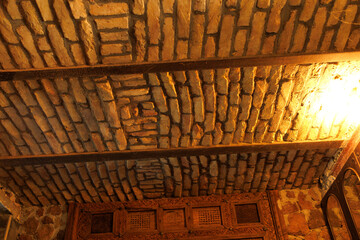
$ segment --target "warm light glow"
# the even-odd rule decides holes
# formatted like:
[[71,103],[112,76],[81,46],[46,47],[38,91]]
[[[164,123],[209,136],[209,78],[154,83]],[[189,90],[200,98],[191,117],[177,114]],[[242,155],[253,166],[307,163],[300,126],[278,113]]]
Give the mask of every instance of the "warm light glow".
[[340,118],[345,120],[346,124],[351,125],[358,125],[360,122],[360,108],[359,110],[360,102],[360,70],[355,72],[347,73],[342,73],[345,75],[337,75],[334,79],[330,79],[326,86],[320,86],[318,94],[318,101],[316,104],[318,108],[318,116],[323,117],[324,123],[328,120],[329,121],[333,121],[334,117]]

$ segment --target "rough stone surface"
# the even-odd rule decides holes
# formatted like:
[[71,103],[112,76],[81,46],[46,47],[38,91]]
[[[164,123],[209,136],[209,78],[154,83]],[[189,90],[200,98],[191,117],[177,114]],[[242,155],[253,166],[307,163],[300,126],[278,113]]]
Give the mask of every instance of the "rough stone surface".
[[[22,9],[23,9],[25,14],[25,18],[29,24],[31,28],[34,32],[36,34],[43,35],[44,33],[44,31],[41,25],[40,20],[34,6],[33,5],[30,1],[22,1],[21,4]],[[2,17],[2,19],[3,19],[5,20],[6,19]]]
[[44,64],[40,56],[37,51],[35,44],[30,32],[25,26],[20,26],[22,27],[17,28],[17,32],[20,36],[20,39],[22,43],[26,50],[30,53],[32,65],[36,68],[40,68],[44,67]]
[[4,14],[3,10],[0,10],[0,31],[5,40],[10,43],[17,43],[18,41],[12,29],[11,24]]
[[346,10],[344,19],[338,31],[337,37],[335,42],[334,44],[337,51],[343,51],[348,40],[349,35],[351,30],[351,25],[347,23],[352,22],[355,20],[356,13],[358,9],[358,6],[354,5],[350,5],[352,6],[348,6]]
[[177,29],[178,37],[181,38],[189,38],[190,30],[190,26],[191,6],[191,0],[186,0],[182,1],[178,1],[177,4],[177,20],[178,18],[177,25]]
[[[135,24],[135,33],[136,43],[135,50],[137,54],[136,59],[136,61],[143,61],[145,57],[146,51],[146,47],[145,49],[146,44],[145,37],[146,36],[145,29],[145,23],[142,21],[136,21]],[[113,39],[108,39],[111,40]]]
[[12,55],[15,62],[19,67],[24,68],[31,68],[31,65],[25,54],[24,50],[19,46],[15,45],[11,45],[10,47],[9,45],[9,50],[11,54]]
[[260,49],[261,41],[261,39],[263,35],[265,21],[266,13],[262,12],[258,12],[254,14],[254,15],[252,23],[255,26],[259,26],[255,28],[252,28],[249,41],[251,44],[248,45],[247,55],[256,55]]
[[140,15],[144,14],[145,10],[145,5],[144,0],[134,0],[132,3],[132,12],[136,15]]
[[158,44],[160,39],[161,33],[159,18],[160,18],[160,1],[158,0],[149,0],[147,3],[147,17],[148,21],[147,23],[149,31],[149,35],[150,43],[153,44]]
[[164,13],[173,13],[173,9],[175,1],[176,0],[163,0],[162,3],[162,5]]
[[229,56],[231,46],[231,42],[227,40],[230,39],[232,36],[233,32],[234,20],[235,20],[234,16],[229,15],[225,15],[222,21],[222,24],[220,32],[219,49],[218,56],[221,57]]
[[13,20],[23,19],[22,18],[22,16],[19,10],[19,9],[18,5],[17,5],[15,0],[6,0],[8,1],[4,1],[3,3],[7,11]]
[[66,47],[65,49],[64,41],[60,34],[55,25],[48,25],[47,29],[49,33],[50,42],[51,42],[56,54],[59,56],[59,61],[60,61],[62,65],[67,66],[73,65],[73,63],[69,55],[68,54]]
[[[74,1],[69,1],[69,5],[71,9],[72,15],[73,15],[75,19],[86,18],[87,16],[87,15],[83,0],[72,0]],[[42,0],[38,0],[40,1]]]
[[95,16],[110,15],[116,15],[125,14],[129,12],[128,4],[123,2],[117,3],[113,2],[115,3],[109,2],[111,3],[99,3],[101,4],[96,3],[90,4],[90,14]]
[[97,57],[94,40],[93,37],[94,37],[93,34],[92,26],[90,24],[87,20],[82,20],[80,26],[80,36],[82,41],[84,45],[85,51],[88,61],[89,64],[92,65],[96,64],[98,62]]
[[190,48],[190,58],[201,58],[203,41],[204,27],[205,20],[205,16],[201,15],[194,15],[193,18],[193,24],[190,35],[190,40],[189,44]]
[[67,205],[51,205],[44,207],[27,207],[22,209],[21,218],[23,223],[19,225],[17,233],[17,239],[35,240],[36,239],[42,240],[43,239],[53,240],[60,239],[64,238],[66,224],[67,218]]
[[293,33],[294,23],[297,12],[298,11],[293,11],[290,16],[284,27],[284,31],[282,33],[280,37],[280,41],[278,51],[279,53],[283,53],[288,52],[290,46],[292,33]]
[[304,46],[304,45],[306,38],[307,28],[305,25],[301,24],[300,23],[297,27],[294,37],[294,40],[293,45],[291,49],[291,52],[301,52]]
[[306,22],[311,19],[312,16],[316,6],[316,0],[305,0],[305,1],[299,20],[305,22]]
[[0,45],[0,60],[1,66],[5,69],[10,69],[14,68],[13,63],[12,65],[11,59],[5,47],[1,42]]
[[49,7],[49,2],[47,1],[36,0],[37,5],[40,11],[42,17],[44,21],[51,21],[53,20],[53,16],[51,12],[50,5]]
[[340,0],[335,0],[334,3],[334,4],[331,10],[329,18],[327,22],[327,26],[332,26],[338,23],[340,19],[340,17],[346,4],[346,1]]
[[279,1],[275,1],[271,9],[270,13],[269,18],[266,29],[266,32],[273,33],[271,32],[275,33],[278,32],[281,24],[281,16],[280,16],[282,8],[283,8],[286,2],[285,0],[277,0]]
[[[277,201],[277,203],[285,221],[286,230],[290,239],[296,238],[309,239],[330,239],[330,236],[324,220],[324,216],[320,207],[320,203],[321,195],[319,188],[315,187],[307,190],[283,190],[279,192],[279,198]],[[307,209],[301,209],[301,202],[307,201],[308,205]]]
[[219,26],[221,15],[222,0],[210,0],[208,4],[208,19],[210,19],[210,20],[208,24],[207,31],[206,31],[208,34],[217,33],[219,29]]
[[67,8],[63,0],[54,0],[53,6],[54,6],[55,11],[60,23],[60,25],[65,37],[71,41],[77,41],[78,39],[74,24],[72,19],[71,18],[70,13]]
[[162,60],[169,60],[173,59],[174,51],[174,34],[175,36],[173,25],[173,19],[168,17],[169,18],[165,18],[164,23],[164,28],[163,30],[164,34],[164,38],[162,52]]
[[321,7],[323,8],[319,8],[315,16],[315,23],[312,27],[310,35],[310,40],[307,46],[307,50],[308,52],[316,50],[318,47],[319,42],[321,34],[322,30],[323,32],[323,27],[325,23],[326,19],[327,11],[325,7]]
[[98,18],[95,20],[97,27],[99,30],[114,29],[127,29],[129,25],[128,24],[128,18],[126,17],[117,17],[115,18]]
[[252,12],[255,2],[256,1],[241,1],[240,6],[240,14],[237,25],[240,26],[249,26],[250,22],[250,19],[253,14],[253,10]]

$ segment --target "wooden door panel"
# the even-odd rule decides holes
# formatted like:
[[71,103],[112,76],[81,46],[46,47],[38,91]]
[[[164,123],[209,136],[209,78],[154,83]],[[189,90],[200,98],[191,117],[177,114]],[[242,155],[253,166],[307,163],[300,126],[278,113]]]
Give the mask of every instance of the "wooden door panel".
[[174,199],[156,199],[126,202],[106,203],[72,204],[69,209],[69,218],[66,235],[66,240],[78,240],[82,239],[97,240],[111,239],[116,240],[149,239],[209,239],[209,236],[213,239],[254,240],[280,239],[275,228],[274,222],[268,196],[266,193],[246,193],[244,194],[213,196],[193,197]]

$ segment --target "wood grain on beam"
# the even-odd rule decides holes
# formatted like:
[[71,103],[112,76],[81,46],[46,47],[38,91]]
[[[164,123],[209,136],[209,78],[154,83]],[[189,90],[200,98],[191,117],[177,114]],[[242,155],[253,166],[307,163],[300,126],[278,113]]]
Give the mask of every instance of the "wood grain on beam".
[[343,141],[341,140],[335,140],[333,141],[317,141],[277,143],[269,143],[247,144],[224,146],[197,147],[164,149],[142,150],[130,150],[106,152],[97,153],[99,152],[77,153],[65,154],[43,155],[18,156],[14,157],[0,157],[0,167],[27,165],[57,164],[64,163],[87,162],[108,161],[119,160],[142,159],[170,157],[188,156],[211,155],[241,153],[264,152],[298,150],[319,149],[339,148]]
[[258,56],[233,57],[217,59],[195,60],[168,61],[164,62],[129,63],[125,64],[107,65],[83,66],[36,69],[22,69],[0,70],[0,81],[20,80],[36,78],[76,77],[87,76],[103,76],[119,74],[129,74],[144,73],[159,72],[180,71],[191,70],[210,69],[236,67],[262,66],[267,65],[301,64],[308,64],[320,62],[324,63],[331,62],[351,61],[360,60],[360,51],[353,52],[329,53],[286,55]]

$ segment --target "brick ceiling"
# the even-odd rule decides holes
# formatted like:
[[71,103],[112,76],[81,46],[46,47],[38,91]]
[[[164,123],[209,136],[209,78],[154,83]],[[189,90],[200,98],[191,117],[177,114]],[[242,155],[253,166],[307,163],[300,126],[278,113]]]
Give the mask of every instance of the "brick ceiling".
[[171,0],[98,1],[92,0],[20,0],[5,0],[0,9],[0,31],[1,35],[0,48],[0,62],[3,69],[18,68],[36,68],[90,64],[90,65],[137,61],[155,61],[177,59],[219,57],[283,53],[292,53],[324,51],[339,51],[359,49],[360,19],[358,12],[359,2],[343,0],[260,0],[256,1],[218,0],[179,1]]
[[63,153],[146,149],[237,144],[242,143],[259,143],[263,142],[344,139],[349,129],[343,117],[334,115],[332,121],[324,120],[324,116],[318,116],[319,108],[314,108],[308,101],[316,99],[317,94],[328,81],[337,74],[338,70],[347,67],[351,70],[351,64],[315,64],[313,65],[295,65],[268,67],[257,67],[149,74],[108,76],[97,78],[64,78],[5,82],[1,82],[0,101],[0,133],[0,153],[4,155],[59,154]]
[[208,156],[204,155],[187,157],[173,157],[156,159],[75,163],[9,167],[0,170],[1,182],[14,192],[19,202],[27,206],[35,205],[64,204],[71,201],[82,202],[101,202],[139,200],[146,198],[175,197],[198,196],[214,194],[226,194],[248,192],[254,192],[277,189],[308,188],[318,185],[319,179],[331,160],[337,149],[332,148],[323,150],[295,150],[260,153],[223,154]]
[[[321,108],[312,104],[329,80],[341,77],[341,73],[351,71],[358,63],[315,64],[248,67],[94,77],[48,78],[0,82],[0,156],[34,155],[207,146],[249,143],[262,143],[346,139],[349,135],[349,128],[343,116],[334,114],[330,120],[319,113]],[[339,52],[360,50],[360,25],[359,2],[340,0],[273,0],[244,1],[138,0],[131,1],[45,0],[23,1],[8,0],[0,3],[0,64],[3,69],[21,69],[188,59],[220,58],[232,56],[267,55],[293,53]],[[212,156],[161,158],[146,160],[137,160],[8,167],[0,171],[0,183],[11,189],[23,204],[37,205],[70,201],[88,202],[127,200],[168,196],[177,197],[299,187],[305,188],[317,183],[336,149],[311,149],[261,153],[227,154]]]

